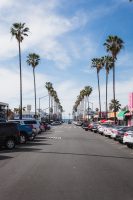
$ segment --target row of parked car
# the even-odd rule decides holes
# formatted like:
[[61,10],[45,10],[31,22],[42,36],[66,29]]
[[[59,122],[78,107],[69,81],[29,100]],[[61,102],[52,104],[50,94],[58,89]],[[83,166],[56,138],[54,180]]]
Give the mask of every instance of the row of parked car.
[[0,147],[5,146],[7,149],[11,149],[15,148],[15,145],[21,143],[19,144],[25,143],[28,141],[33,141],[37,135],[45,131],[50,129],[51,127],[51,125],[43,121],[32,119],[24,119],[22,120],[16,120],[0,121]]
[[126,144],[129,148],[133,148],[133,126],[124,126],[116,125],[108,123],[104,123],[102,124],[95,122],[93,122],[89,124],[86,122],[82,124],[82,128],[86,131],[88,131],[89,130],[100,134],[113,139],[120,142],[122,144]]

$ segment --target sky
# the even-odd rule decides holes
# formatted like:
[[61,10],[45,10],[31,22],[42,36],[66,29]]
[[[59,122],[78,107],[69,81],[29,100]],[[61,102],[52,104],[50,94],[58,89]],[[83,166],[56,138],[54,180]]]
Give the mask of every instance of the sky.
[[[64,115],[68,117],[68,113],[72,113],[72,108],[81,90],[86,86],[91,86],[93,91],[90,97],[90,101],[93,105],[94,109],[98,107],[98,99],[97,78],[95,69],[91,68],[91,59],[107,55],[106,49],[103,45],[109,35],[116,35],[124,41],[124,47],[118,55],[116,65],[116,99],[118,99],[123,107],[128,104],[128,93],[133,91],[133,4],[126,0],[54,0],[0,0],[0,85],[0,102],[9,103],[10,108],[12,109],[19,106],[20,99],[19,84],[19,72],[18,49],[18,45],[16,39],[11,36],[10,31],[12,24],[16,22],[25,23],[30,30],[21,45],[22,53],[22,66],[23,98],[23,106],[32,105],[32,110],[34,110],[34,97],[33,78],[32,67],[27,65],[26,61],[29,53],[35,53],[40,55],[40,62],[35,70],[36,76],[37,98],[37,105],[38,107],[39,98],[47,95],[47,91],[44,84],[49,81],[53,83],[53,86],[57,93],[64,110]],[[103,69],[100,73],[100,75],[102,110],[105,111],[105,70]],[[110,71],[108,89],[108,103],[113,98],[112,79],[112,71]],[[44,109],[48,107],[48,98],[46,97],[41,99],[41,108]]]

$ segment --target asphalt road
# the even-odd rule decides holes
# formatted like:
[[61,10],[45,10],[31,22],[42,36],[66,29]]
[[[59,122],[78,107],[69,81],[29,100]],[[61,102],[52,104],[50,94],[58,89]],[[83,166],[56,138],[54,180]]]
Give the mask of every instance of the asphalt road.
[[64,125],[54,127],[51,131],[39,135],[35,142],[29,142],[28,144],[19,146],[14,151],[0,150],[0,200],[133,200],[133,150],[126,147],[110,139],[94,133],[85,131],[80,127],[73,125],[62,124]]

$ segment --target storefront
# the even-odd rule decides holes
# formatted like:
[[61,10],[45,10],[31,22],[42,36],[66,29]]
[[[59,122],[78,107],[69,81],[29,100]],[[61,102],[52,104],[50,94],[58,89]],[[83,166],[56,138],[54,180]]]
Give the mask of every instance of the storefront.
[[[113,120],[114,120],[115,116],[114,117],[114,112],[108,112],[108,119]],[[117,117],[117,113],[116,111],[116,115]]]
[[128,127],[129,126],[133,126],[133,117],[132,112],[129,112],[125,114],[125,115],[127,122]]
[[130,112],[127,110],[125,111],[120,111],[117,115],[118,123],[119,125],[123,125],[127,126],[128,124],[128,119],[127,121],[126,113]]

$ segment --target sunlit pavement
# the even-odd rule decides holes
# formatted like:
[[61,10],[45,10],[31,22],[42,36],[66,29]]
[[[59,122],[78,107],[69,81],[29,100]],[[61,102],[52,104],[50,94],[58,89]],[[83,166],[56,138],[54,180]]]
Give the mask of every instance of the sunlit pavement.
[[133,200],[133,150],[123,145],[117,144],[117,142],[97,134],[87,131],[85,131],[80,127],[70,124],[71,125],[63,124],[63,125],[52,127],[52,130],[49,131],[38,136],[34,142],[29,142],[28,144],[19,146],[14,151],[0,150],[0,200],[120,200]]

